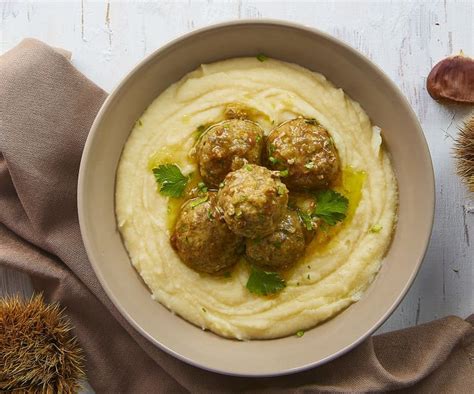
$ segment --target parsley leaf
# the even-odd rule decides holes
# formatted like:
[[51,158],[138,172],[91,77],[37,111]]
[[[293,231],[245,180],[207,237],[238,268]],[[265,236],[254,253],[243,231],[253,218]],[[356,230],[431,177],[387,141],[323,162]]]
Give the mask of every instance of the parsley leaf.
[[177,165],[173,164],[162,164],[152,170],[155,177],[156,182],[160,185],[160,193],[167,196],[174,197],[178,198],[182,196],[190,177],[183,175],[181,171]]
[[313,215],[318,217],[324,221],[327,224],[332,226],[341,221],[345,219],[348,208],[348,199],[344,196],[332,190],[324,190],[319,192],[315,194],[317,205],[313,212]]
[[274,272],[267,272],[260,269],[252,265],[250,275],[247,282],[246,287],[250,292],[255,294],[264,296],[276,293],[280,291],[287,286],[286,285],[285,281],[280,277],[278,273]]
[[263,62],[268,59],[268,57],[262,53],[259,54],[255,57],[261,62]]

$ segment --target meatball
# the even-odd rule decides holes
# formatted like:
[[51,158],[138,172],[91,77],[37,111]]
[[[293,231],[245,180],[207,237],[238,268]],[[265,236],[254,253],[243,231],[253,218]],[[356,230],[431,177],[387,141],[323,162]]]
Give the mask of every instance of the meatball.
[[304,254],[306,244],[304,231],[298,216],[295,211],[288,210],[278,225],[276,231],[265,237],[257,239],[248,239],[246,242],[246,252],[248,259],[261,267],[273,269],[279,269],[288,268],[298,261]]
[[230,231],[222,217],[216,209],[216,192],[209,192],[206,197],[199,197],[189,200],[182,208],[177,221],[174,232],[171,238],[171,243],[183,262],[191,268],[197,271],[212,274],[222,273],[236,263],[243,252],[243,238]]
[[238,119],[230,119],[216,124],[210,127],[201,137],[196,148],[196,156],[200,173],[203,179],[208,185],[216,187],[220,184],[229,172],[237,170],[247,163],[260,164],[264,144],[263,137],[263,131],[259,125],[248,120]]
[[218,193],[218,207],[223,214],[225,220],[230,229],[237,234],[250,238],[262,237],[273,232],[285,212],[288,201],[288,191],[285,185],[280,181],[278,173],[261,166],[247,164],[242,168],[227,175],[223,186]]
[[327,131],[313,119],[297,118],[283,123],[274,129],[268,137],[267,142],[268,163],[270,168],[282,171],[288,176],[283,178],[284,183],[291,189],[315,189],[328,187],[332,182],[336,180],[340,172],[340,164],[338,154],[331,138]]

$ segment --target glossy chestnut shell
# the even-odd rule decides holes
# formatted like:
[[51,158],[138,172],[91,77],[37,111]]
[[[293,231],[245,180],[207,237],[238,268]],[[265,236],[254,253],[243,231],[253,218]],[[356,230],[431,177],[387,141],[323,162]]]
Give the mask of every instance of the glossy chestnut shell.
[[427,89],[432,98],[436,100],[440,100],[444,99],[462,103],[474,103],[474,58],[461,54],[449,57],[442,60],[434,66],[427,78]]

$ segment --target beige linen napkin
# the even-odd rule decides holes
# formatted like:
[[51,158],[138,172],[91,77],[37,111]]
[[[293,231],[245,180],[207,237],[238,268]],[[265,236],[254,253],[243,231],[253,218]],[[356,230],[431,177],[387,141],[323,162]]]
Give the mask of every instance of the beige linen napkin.
[[466,392],[474,387],[474,317],[465,321],[457,317],[449,317],[424,325],[371,338],[347,354],[324,366],[301,373],[284,377],[262,379],[229,377],[201,370],[177,360],[155,347],[134,330],[119,314],[101,288],[87,258],[80,236],[76,205],[76,185],[81,154],[91,123],[107,94],[76,70],[64,54],[36,40],[28,39],[0,58],[0,264],[25,272],[31,276],[35,289],[43,292],[47,300],[60,302],[73,322],[75,331],[87,356],[86,366],[89,382],[98,393],[206,392],[249,391],[285,392],[372,391],[407,389],[423,392]]

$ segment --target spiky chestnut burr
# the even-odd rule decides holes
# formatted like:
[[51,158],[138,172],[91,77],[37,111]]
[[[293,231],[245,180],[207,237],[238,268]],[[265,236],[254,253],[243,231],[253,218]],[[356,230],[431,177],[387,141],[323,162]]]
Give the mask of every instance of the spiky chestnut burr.
[[28,300],[23,300],[18,297],[0,298],[0,392],[76,393],[80,388],[80,381],[85,376],[83,367],[84,361],[83,353],[76,338],[71,334],[72,326],[57,303],[50,305],[45,304],[41,295],[37,295]]
[[459,128],[459,133],[455,140],[454,147],[454,156],[456,160],[456,165],[457,173],[468,187],[470,191],[474,193],[474,113],[471,113],[470,117],[464,122],[464,125]]

